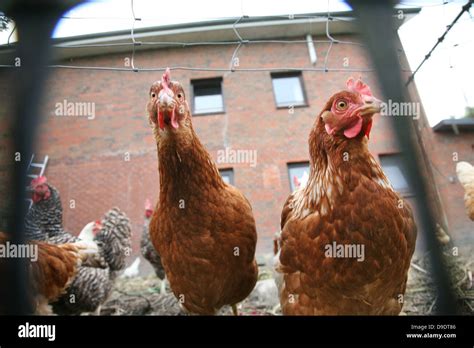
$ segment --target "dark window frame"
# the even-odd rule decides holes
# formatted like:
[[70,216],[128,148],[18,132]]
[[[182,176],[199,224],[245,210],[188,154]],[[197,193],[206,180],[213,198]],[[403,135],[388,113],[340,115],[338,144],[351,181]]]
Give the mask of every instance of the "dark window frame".
[[[190,88],[191,104],[192,116],[196,116],[201,117],[199,116],[217,115],[226,113],[224,90],[223,89],[223,77],[222,76],[218,77],[198,79],[194,79],[190,80]],[[195,86],[201,86],[210,84],[212,82],[218,82],[220,87],[223,105],[222,110],[218,111],[208,112],[196,112],[195,105]]]
[[228,176],[230,177],[229,184],[233,186],[235,186],[235,176],[234,169],[231,167],[228,167],[224,168],[218,168],[219,173],[222,178],[222,173],[229,174]]
[[[406,176],[403,168],[400,168],[400,172],[401,171],[408,186],[408,189],[404,190],[397,190],[394,186],[394,190],[403,197],[406,198],[415,197],[414,190],[412,186],[411,186],[407,176]],[[399,159],[402,155],[402,152],[384,152],[378,154],[378,161],[384,173],[389,180],[392,185],[390,178],[389,178],[384,169],[382,161],[382,157],[399,156]]]
[[[284,72],[274,72],[270,73],[271,80],[272,86],[272,90],[274,98],[275,105],[277,109],[288,109],[291,105],[295,108],[302,108],[310,106],[308,100],[302,71],[288,71]],[[297,104],[279,105],[278,102],[277,97],[273,83],[273,78],[284,78],[286,77],[298,77],[302,91],[304,102],[301,104]]]
[[308,168],[308,175],[310,175],[310,172],[311,164],[309,160],[307,161],[302,161],[292,162],[288,162],[286,166],[287,168],[287,175],[289,182],[289,187],[290,193],[292,193],[296,190],[292,190],[292,178],[290,174],[290,168],[295,167],[299,167],[297,166],[303,167],[303,166]]

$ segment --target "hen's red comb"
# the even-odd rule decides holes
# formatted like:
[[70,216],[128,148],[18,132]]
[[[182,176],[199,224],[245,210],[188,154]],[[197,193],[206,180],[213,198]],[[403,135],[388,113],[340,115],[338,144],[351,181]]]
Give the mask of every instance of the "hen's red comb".
[[370,87],[366,84],[360,78],[356,80],[352,77],[350,77],[347,81],[346,83],[347,89],[353,92],[357,92],[363,96],[364,97],[373,97]]
[[152,205],[150,200],[148,199],[146,199],[145,204],[145,210],[152,210]]
[[39,176],[31,181],[31,187],[35,188],[36,187],[40,185],[48,183],[47,182],[47,178],[44,176]]
[[168,67],[165,72],[162,76],[162,83],[163,85],[166,89],[169,88],[169,84],[171,80],[170,72],[170,68]]
[[102,230],[103,227],[102,222],[101,220],[98,220],[94,221],[93,232],[95,236],[100,230]]

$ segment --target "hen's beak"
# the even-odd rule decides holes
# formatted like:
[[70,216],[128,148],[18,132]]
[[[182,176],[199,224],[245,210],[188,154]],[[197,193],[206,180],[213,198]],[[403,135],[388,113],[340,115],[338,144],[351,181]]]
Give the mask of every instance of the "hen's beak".
[[168,109],[169,106],[174,103],[173,99],[173,95],[171,95],[172,91],[171,93],[166,92],[163,90],[159,97],[159,103],[160,109],[164,109],[164,110]]
[[158,101],[158,115],[159,127],[163,130],[165,126],[165,118],[167,116],[166,121],[170,121],[173,128],[177,129],[179,126],[175,112],[176,104],[174,100],[174,95],[172,91],[168,89],[168,90],[163,89],[160,93]]
[[367,115],[372,116],[377,113],[381,112],[381,101],[376,98],[373,97],[368,100],[367,101],[366,99],[364,104],[360,109],[360,115],[363,116]]

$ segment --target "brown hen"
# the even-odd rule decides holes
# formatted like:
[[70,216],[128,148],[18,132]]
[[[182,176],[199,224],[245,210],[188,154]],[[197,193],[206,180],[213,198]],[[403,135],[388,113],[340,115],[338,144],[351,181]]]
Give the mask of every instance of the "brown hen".
[[224,183],[211,157],[199,140],[193,128],[190,111],[183,88],[179,82],[171,81],[168,69],[162,79],[151,86],[147,108],[150,122],[153,126],[158,152],[160,188],[159,199],[149,227],[151,239],[161,258],[172,291],[186,310],[196,314],[212,315],[224,305],[232,305],[236,314],[236,304],[246,298],[256,283],[258,272],[257,265],[254,257],[257,238],[255,223],[250,203],[236,188]]
[[367,144],[372,122],[372,116],[379,111],[379,102],[372,95],[368,86],[361,81],[350,79],[345,90],[332,96],[316,120],[309,136],[310,166],[310,176],[306,186],[298,189],[287,200],[282,211],[281,224],[282,233],[278,242],[277,271],[281,273],[280,299],[283,315],[396,315],[401,311],[410,261],[415,248],[416,228],[410,207],[394,190],[377,162],[368,150]]

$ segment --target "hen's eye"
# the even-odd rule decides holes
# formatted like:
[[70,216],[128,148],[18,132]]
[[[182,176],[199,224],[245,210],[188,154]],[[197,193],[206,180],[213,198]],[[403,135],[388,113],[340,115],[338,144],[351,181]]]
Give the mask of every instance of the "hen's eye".
[[182,99],[183,96],[182,93],[178,93],[177,95],[178,99]]
[[336,103],[336,105],[337,109],[342,110],[344,110],[348,105],[346,101],[342,100],[341,100]]
[[151,93],[151,97],[154,98],[156,97],[156,95],[153,91],[153,93]]

